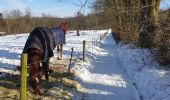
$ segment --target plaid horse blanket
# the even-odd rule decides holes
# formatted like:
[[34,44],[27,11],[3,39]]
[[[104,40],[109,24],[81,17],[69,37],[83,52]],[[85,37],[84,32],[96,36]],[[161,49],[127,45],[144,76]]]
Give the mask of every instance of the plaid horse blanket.
[[55,44],[58,45],[62,44],[66,44],[65,35],[64,31],[59,27],[55,27],[57,28],[51,28],[52,33],[53,32]]
[[30,34],[26,42],[25,46],[23,50],[23,53],[27,53],[29,49],[33,48],[41,51],[41,59],[44,59],[49,58],[53,56],[54,56],[53,51],[54,50],[56,45],[54,39],[53,32],[52,34],[51,30],[46,27],[36,27]]

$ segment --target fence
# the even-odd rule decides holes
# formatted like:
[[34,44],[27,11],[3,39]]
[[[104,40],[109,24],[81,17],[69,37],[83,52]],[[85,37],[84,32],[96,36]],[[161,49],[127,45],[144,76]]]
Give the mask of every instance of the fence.
[[[21,81],[20,85],[21,83],[20,98],[22,100],[26,100],[27,83],[27,63],[28,55],[26,54],[22,54],[21,57]],[[100,45],[100,43],[106,36],[108,32],[105,33],[101,35],[99,35],[101,36],[97,38],[93,38],[91,42],[93,43],[91,43],[92,45],[92,51],[99,43]],[[83,59],[81,60],[85,61],[86,52],[87,42],[84,40],[82,44],[83,44],[83,51],[82,56],[83,54]],[[68,71],[70,71],[72,61],[73,53],[73,47],[71,50],[71,55],[70,62],[69,66]],[[48,59],[44,59],[39,61],[38,62],[40,62],[51,58],[46,58]],[[30,63],[32,64],[37,63],[37,62],[32,62],[34,63]],[[34,77],[39,74],[41,73],[37,73]],[[30,65],[29,63],[28,65]]]
[[100,36],[96,38],[97,37],[93,38],[92,39],[92,45],[91,48],[93,52],[95,48],[95,47],[100,44],[103,39],[105,38],[108,33],[109,32],[105,32],[105,33],[100,35]]

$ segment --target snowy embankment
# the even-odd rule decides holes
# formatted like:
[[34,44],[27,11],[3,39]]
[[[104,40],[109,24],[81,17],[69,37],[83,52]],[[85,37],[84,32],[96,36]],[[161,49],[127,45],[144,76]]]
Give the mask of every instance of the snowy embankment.
[[170,72],[160,68],[159,64],[155,61],[154,60],[153,55],[148,51],[150,50],[136,48],[131,45],[125,45],[120,43],[117,47],[117,52],[118,50],[119,57],[122,63],[123,67],[128,74],[130,76],[128,76],[131,80],[139,93],[140,97],[141,100],[170,100]]

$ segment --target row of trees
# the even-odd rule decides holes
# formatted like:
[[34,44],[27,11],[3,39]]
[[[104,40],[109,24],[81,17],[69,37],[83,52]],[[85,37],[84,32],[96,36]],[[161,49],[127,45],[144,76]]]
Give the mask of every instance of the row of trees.
[[83,15],[83,14],[84,13],[78,12],[78,14],[73,17],[63,18],[58,18],[48,15],[47,15],[44,13],[43,12],[41,17],[32,17],[32,14],[30,9],[26,9],[24,13],[17,9],[14,9],[10,11],[4,11],[3,14],[3,18],[0,18],[0,31],[3,31],[9,34],[13,34],[26,33],[30,32],[33,28],[37,26],[41,26],[54,27],[59,25],[62,20],[63,20],[67,21],[68,25],[68,29],[73,30],[79,30],[96,29],[102,29],[102,27],[98,27],[97,22],[97,18],[96,14]]
[[136,43],[134,44],[138,44],[142,47],[144,47],[149,48],[153,46],[152,40],[155,40],[152,38],[156,35],[154,34],[157,28],[158,17],[159,13],[159,8],[160,0],[95,0],[93,7],[96,13],[101,13],[101,20],[107,24],[109,24],[108,27],[112,27],[112,28],[117,34],[121,38],[126,41]]
[[[79,35],[79,30],[96,29],[104,29],[103,25],[99,25],[98,26],[99,22],[98,14],[92,13],[93,14],[84,15],[85,11],[86,6],[87,7],[89,0],[81,1],[82,0],[77,0],[77,2],[71,2],[80,9],[77,10],[75,17],[62,18],[58,18],[48,15],[47,15],[44,13],[43,12],[41,17],[33,17],[31,16],[32,14],[30,9],[26,9],[24,13],[17,9],[16,9],[9,11],[4,11],[3,16],[4,14],[4,19],[1,19],[0,17],[0,31],[3,31],[8,33],[9,34],[23,33],[30,32],[34,27],[39,26],[44,26],[53,27],[59,25],[59,23],[63,20],[67,21],[68,25],[68,29],[73,30],[77,30],[77,35]],[[60,0],[57,2],[65,2],[64,0]]]
[[169,20],[170,14],[170,10],[168,11],[160,11],[159,6],[160,8],[160,0],[95,0],[93,7],[94,11],[99,15],[98,18],[100,20],[98,24],[99,25],[101,24],[108,27],[112,27],[112,28],[116,35],[115,36],[117,41],[123,40],[125,42],[129,42],[143,48],[147,48],[151,49],[152,48],[157,48],[155,49],[159,51],[156,54],[156,58],[163,64],[170,64],[170,43],[169,29],[170,31],[169,25],[170,21]]
[[0,19],[0,31],[3,31],[9,34],[24,33],[29,32],[36,26],[40,26],[38,25],[44,26],[48,26],[50,27],[58,25],[61,20],[62,19],[57,19],[53,17],[47,15],[43,13],[42,16],[43,17],[32,17],[31,14],[31,10],[26,8],[25,13],[23,13],[19,10],[18,9],[14,9],[10,11],[4,11],[3,14],[3,18]]

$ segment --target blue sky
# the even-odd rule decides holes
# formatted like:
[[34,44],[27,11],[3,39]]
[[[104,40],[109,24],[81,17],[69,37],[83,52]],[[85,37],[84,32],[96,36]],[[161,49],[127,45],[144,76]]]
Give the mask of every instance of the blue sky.
[[[64,17],[73,16],[74,16],[77,11],[78,11],[78,9],[80,8],[73,4],[76,3],[80,4],[79,3],[79,0],[62,0],[66,2],[57,2],[60,0],[0,0],[0,12],[3,12],[5,10],[18,9],[22,11],[23,13],[27,7],[28,8],[31,9],[32,15],[33,16],[41,16],[43,12],[52,16]],[[161,8],[165,8],[170,7],[170,0],[162,0],[161,4]],[[88,7],[86,9],[86,13],[88,13],[90,11]],[[86,0],[81,0],[82,2]],[[93,1],[91,0],[90,0],[88,1]]]
[[160,8],[163,9],[170,8],[170,0],[161,0]]
[[[18,9],[22,11],[23,13],[27,8],[31,9],[32,15],[35,16],[41,16],[42,14],[43,13],[50,14],[48,15],[62,17],[74,16],[80,7],[77,6],[73,3],[80,4],[79,1],[80,0],[62,0],[65,2],[57,2],[60,0],[0,0],[0,12],[4,13],[3,12],[4,10],[8,10],[8,11],[12,9]],[[84,13],[88,13],[89,11],[89,7],[86,7],[87,11]],[[86,0],[81,0],[82,2]],[[93,1],[91,0],[90,0],[88,1]]]

